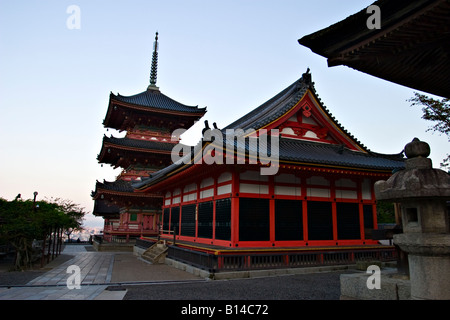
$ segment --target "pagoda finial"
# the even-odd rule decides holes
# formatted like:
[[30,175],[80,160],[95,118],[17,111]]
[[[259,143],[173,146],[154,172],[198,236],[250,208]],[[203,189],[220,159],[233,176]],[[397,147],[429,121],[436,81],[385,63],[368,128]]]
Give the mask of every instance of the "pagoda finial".
[[158,40],[158,32],[156,32],[155,41],[154,40],[153,51],[152,62],[150,78],[150,84],[147,89],[150,90],[158,90],[160,89],[156,86],[157,76],[157,72],[158,52],[159,47]]

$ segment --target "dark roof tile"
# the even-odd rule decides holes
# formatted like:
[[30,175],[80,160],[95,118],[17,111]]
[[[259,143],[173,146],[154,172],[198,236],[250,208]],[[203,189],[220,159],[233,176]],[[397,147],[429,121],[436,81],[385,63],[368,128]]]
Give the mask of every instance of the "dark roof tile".
[[103,145],[107,144],[107,143],[116,145],[120,146],[136,148],[141,149],[146,149],[150,151],[152,150],[171,151],[174,145],[173,143],[160,142],[145,140],[134,139],[125,137],[121,138],[117,138],[112,136],[107,138],[106,134],[103,139]]
[[173,111],[177,112],[196,113],[202,113],[206,112],[206,108],[198,108],[198,106],[190,106],[182,104],[174,100],[163,94],[157,90],[147,90],[138,94],[130,96],[115,95],[111,93],[111,99],[131,104],[157,109]]

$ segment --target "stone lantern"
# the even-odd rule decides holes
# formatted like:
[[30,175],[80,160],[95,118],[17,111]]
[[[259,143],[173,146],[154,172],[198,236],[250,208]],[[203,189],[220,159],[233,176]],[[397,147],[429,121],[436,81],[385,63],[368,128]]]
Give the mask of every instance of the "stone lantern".
[[450,175],[442,170],[432,168],[432,162],[428,157],[430,153],[430,146],[416,138],[406,145],[404,151],[407,158],[404,170],[399,171],[394,174],[386,181],[379,181],[375,183],[375,195],[378,200],[384,200],[399,203],[401,208],[403,233],[394,235],[394,243],[404,251],[408,253],[408,257],[412,299],[450,299],[450,236],[449,215],[447,211],[447,202],[450,198]]

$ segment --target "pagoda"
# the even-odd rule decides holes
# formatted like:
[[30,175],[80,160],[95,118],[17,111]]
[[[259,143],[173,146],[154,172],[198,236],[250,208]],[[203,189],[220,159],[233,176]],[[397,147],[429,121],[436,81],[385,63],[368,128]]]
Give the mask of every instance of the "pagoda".
[[93,214],[104,218],[103,240],[107,242],[127,242],[131,239],[142,236],[152,236],[158,234],[162,201],[162,196],[155,192],[143,194],[135,192],[131,184],[171,164],[171,152],[174,145],[179,141],[178,137],[173,137],[172,132],[177,129],[188,129],[206,113],[206,109],[182,104],[163,94],[156,85],[158,53],[158,32],[154,44],[150,79],[150,83],[145,91],[131,96],[126,96],[110,94],[108,108],[103,123],[104,127],[126,133],[124,137],[104,136],[100,153],[96,156],[99,163],[122,169],[115,181],[96,182],[95,190],[90,193],[95,202]]
[[[157,193],[163,195],[162,216],[163,230],[173,230],[178,244],[182,242],[197,246],[213,246],[217,251],[221,248],[246,248],[254,251],[263,248],[273,250],[319,247],[325,248],[360,247],[377,245],[378,241],[371,239],[372,229],[377,229],[376,201],[373,186],[376,180],[390,178],[392,171],[404,168],[403,154],[382,154],[371,151],[343,127],[318,97],[308,69],[299,79],[255,109],[222,129],[214,125],[215,139],[205,138],[209,125],[205,127],[203,138],[190,154],[161,171],[153,173],[132,184],[135,190],[144,195]],[[265,133],[268,137],[263,143],[251,144],[251,138],[261,139]],[[173,233],[164,233],[160,236],[169,239],[174,237]],[[268,169],[269,163],[273,170],[268,174],[263,174],[263,169]],[[258,156],[255,160],[250,158],[251,154]],[[267,162],[276,153],[272,163]]]

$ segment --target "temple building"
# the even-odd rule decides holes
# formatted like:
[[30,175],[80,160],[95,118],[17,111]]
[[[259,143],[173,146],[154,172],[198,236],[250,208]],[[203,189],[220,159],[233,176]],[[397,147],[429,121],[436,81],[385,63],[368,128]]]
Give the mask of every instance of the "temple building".
[[162,196],[162,238],[197,246],[195,250],[222,249],[301,248],[319,247],[372,246],[378,244],[371,236],[371,231],[377,228],[376,204],[373,187],[375,181],[389,178],[393,171],[404,168],[404,159],[402,153],[389,155],[371,151],[346,130],[333,116],[319,98],[308,70],[296,81],[257,108],[222,129],[211,129],[207,122],[201,141],[193,148],[187,150],[178,161],[133,183],[134,191],[142,196],[158,194]]
[[157,62],[158,56],[158,32],[155,38],[150,79],[150,84],[145,91],[131,96],[126,96],[110,94],[108,107],[103,124],[105,128],[126,132],[125,137],[104,136],[100,152],[97,159],[100,164],[108,164],[116,168],[120,167],[122,171],[115,181],[96,182],[95,190],[91,194],[95,202],[93,214],[104,218],[103,240],[109,242],[127,242],[131,239],[143,236],[156,236],[159,231],[162,197],[159,192],[144,193],[135,193],[131,183],[149,175],[154,172],[171,165],[171,150],[178,140],[172,138],[172,132],[176,129],[183,128],[188,129],[205,114],[206,109],[182,104],[163,94],[156,85]]

